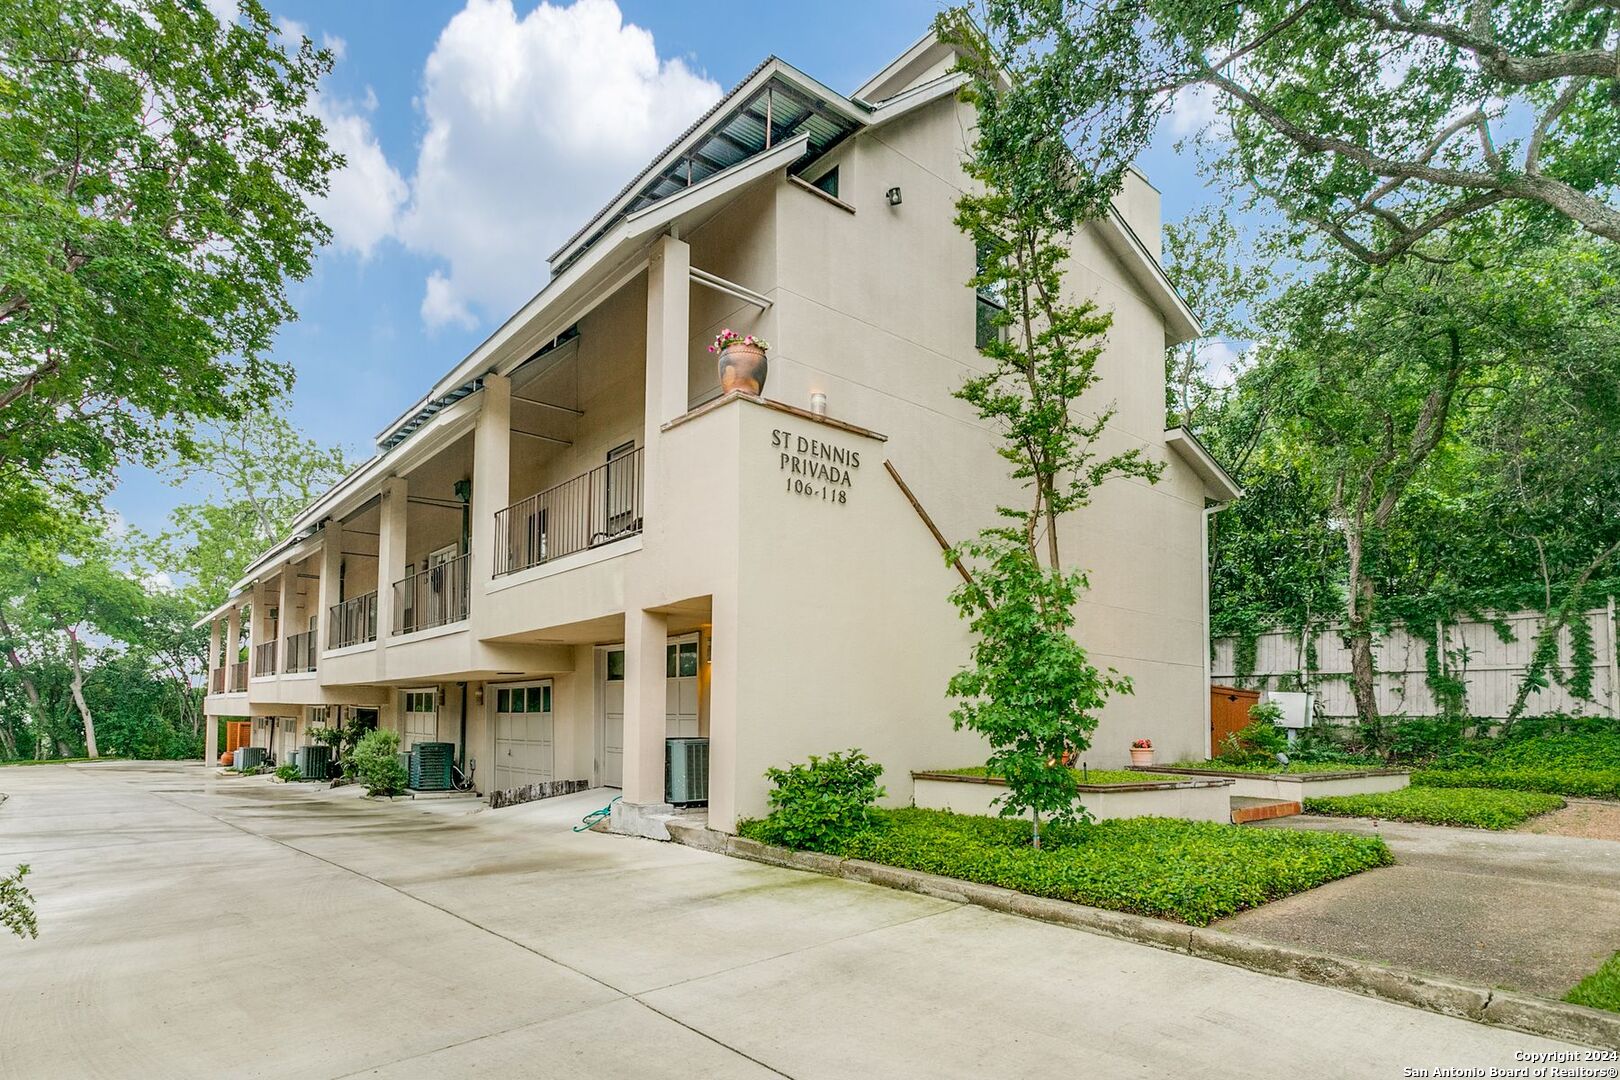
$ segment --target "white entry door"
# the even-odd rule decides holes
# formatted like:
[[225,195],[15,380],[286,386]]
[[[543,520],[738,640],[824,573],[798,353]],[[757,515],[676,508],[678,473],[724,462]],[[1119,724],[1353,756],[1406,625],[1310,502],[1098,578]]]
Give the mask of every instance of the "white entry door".
[[403,695],[401,751],[410,751],[417,743],[438,741],[437,722],[437,691],[431,690],[407,691]]
[[666,738],[696,737],[700,734],[699,727],[698,683],[699,649],[698,636],[694,634],[669,642],[666,652]]
[[539,683],[499,687],[495,692],[495,756],[493,789],[502,790],[554,779],[554,763],[552,683],[548,680]]
[[602,776],[601,781],[604,786],[619,788],[623,785],[624,717],[625,691],[625,650],[620,646],[603,651],[603,678],[601,694],[603,713],[600,726]]

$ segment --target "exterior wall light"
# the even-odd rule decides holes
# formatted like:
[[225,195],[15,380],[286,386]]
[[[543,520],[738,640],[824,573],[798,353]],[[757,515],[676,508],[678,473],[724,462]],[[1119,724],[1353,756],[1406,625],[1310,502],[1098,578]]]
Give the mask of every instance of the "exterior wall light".
[[886,189],[885,198],[890,206],[897,206],[901,204],[902,200],[901,189],[897,186]]
[[813,392],[810,396],[810,409],[811,413],[817,416],[825,416],[827,413],[827,401],[825,393],[821,392]]

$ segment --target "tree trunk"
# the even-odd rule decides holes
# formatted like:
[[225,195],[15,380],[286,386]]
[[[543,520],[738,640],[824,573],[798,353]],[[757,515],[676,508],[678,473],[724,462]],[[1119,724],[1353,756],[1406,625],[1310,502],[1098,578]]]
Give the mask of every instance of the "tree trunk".
[[[46,719],[39,692],[31,677],[27,674],[24,660],[15,648],[8,644],[5,650],[7,663],[17,677],[27,699],[39,732],[43,732],[46,726]],[[0,633],[8,638],[12,637],[12,629],[4,617],[0,614]],[[8,731],[5,736],[11,748],[9,753],[15,757],[15,743],[10,740]],[[36,748],[34,752],[37,757],[38,734],[36,732]]]
[[86,744],[87,756],[93,759],[99,756],[97,745],[93,718],[83,693],[83,676],[80,652],[80,644],[77,634],[71,629],[67,629],[69,641],[69,657],[72,674],[71,687],[72,698],[83,722]]

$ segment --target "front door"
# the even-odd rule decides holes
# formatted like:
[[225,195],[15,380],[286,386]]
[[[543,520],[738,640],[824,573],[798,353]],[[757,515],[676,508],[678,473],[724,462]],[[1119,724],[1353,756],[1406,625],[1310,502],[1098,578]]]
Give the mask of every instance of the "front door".
[[438,741],[437,723],[438,719],[436,690],[429,689],[406,691],[403,696],[401,751],[410,751],[417,743]]
[[666,652],[666,738],[696,737],[700,734],[699,727],[698,687],[699,645],[698,636],[694,634],[669,642]]
[[536,683],[500,687],[495,690],[495,756],[493,789],[502,790],[555,779],[551,680]]
[[603,710],[599,729],[601,753],[601,781],[604,786],[621,788],[623,784],[624,716],[625,690],[625,651],[622,646],[602,650],[603,680],[600,698]]

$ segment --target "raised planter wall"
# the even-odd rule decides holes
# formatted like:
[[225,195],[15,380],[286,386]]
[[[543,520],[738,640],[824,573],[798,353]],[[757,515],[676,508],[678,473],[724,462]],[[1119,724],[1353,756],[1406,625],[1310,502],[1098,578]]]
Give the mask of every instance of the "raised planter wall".
[[[1102,785],[1082,787],[1077,801],[1097,820],[1152,816],[1227,823],[1230,819],[1230,796],[1235,790],[1230,780],[1223,777],[1190,777],[1185,781],[1131,785]],[[1000,780],[976,777],[957,777],[935,773],[913,773],[915,806],[925,809],[946,810],[964,814],[996,816],[1000,808],[992,802],[1007,789]]]
[[1410,773],[1403,770],[1371,770],[1348,773],[1281,774],[1261,774],[1157,767],[1154,771],[1187,776],[1202,776],[1227,779],[1233,782],[1228,794],[1235,796],[1301,802],[1306,798],[1358,794],[1368,794],[1395,791],[1408,786]]

